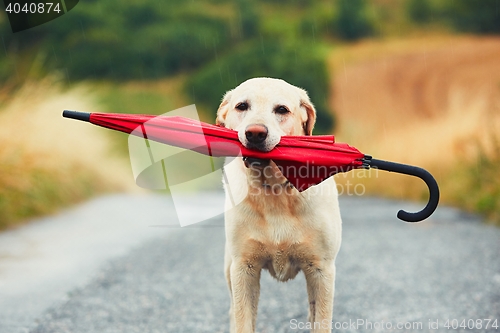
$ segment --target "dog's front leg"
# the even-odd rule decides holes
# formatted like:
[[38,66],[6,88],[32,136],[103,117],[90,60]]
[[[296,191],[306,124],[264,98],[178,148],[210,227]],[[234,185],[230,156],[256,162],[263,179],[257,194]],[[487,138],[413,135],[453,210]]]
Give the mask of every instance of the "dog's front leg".
[[308,319],[313,328],[310,333],[330,333],[333,313],[333,304],[335,284],[335,261],[326,261],[316,265],[312,263],[309,263],[304,271],[306,279],[309,302],[309,317]]
[[250,262],[242,262],[237,259],[231,262],[230,270],[230,274],[232,294],[232,313],[235,331],[230,333],[253,333],[255,330],[258,303],[260,291],[260,280],[261,268]]

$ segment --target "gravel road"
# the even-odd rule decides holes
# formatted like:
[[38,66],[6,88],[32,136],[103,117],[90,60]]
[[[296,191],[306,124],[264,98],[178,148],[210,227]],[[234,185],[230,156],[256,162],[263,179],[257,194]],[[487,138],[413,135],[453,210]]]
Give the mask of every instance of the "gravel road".
[[[194,332],[228,332],[229,297],[223,274],[224,231],[221,216],[200,224],[183,228],[178,227],[170,197],[115,195],[94,200],[76,208],[0,235],[0,332],[100,332]],[[490,326],[486,330],[487,319],[497,320],[500,326],[500,229],[483,224],[480,219],[451,208],[441,207],[429,220],[416,224],[406,224],[396,219],[395,214],[401,208],[418,210],[418,205],[374,198],[342,197],[341,202],[343,221],[343,244],[337,260],[337,279],[335,297],[334,322],[338,332],[500,332]],[[288,332],[308,332],[301,328],[307,318],[307,297],[303,275],[288,283],[277,283],[265,272],[262,279],[257,331],[273,333]],[[210,196],[196,200],[195,212],[213,209],[219,197]],[[445,329],[446,320],[473,320],[474,329]],[[397,329],[395,325],[412,325],[412,329]]]

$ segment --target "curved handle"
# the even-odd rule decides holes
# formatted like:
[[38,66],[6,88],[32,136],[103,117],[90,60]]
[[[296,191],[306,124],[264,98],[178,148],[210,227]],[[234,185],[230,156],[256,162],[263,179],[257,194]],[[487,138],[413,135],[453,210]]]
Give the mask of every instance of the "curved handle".
[[436,209],[439,201],[439,188],[437,183],[433,176],[429,172],[422,168],[408,165],[391,162],[375,159],[371,159],[367,161],[370,167],[382,170],[415,176],[422,179],[427,185],[429,189],[429,199],[427,205],[420,212],[411,213],[401,210],[398,212],[397,217],[402,220],[408,222],[419,222],[429,217]]

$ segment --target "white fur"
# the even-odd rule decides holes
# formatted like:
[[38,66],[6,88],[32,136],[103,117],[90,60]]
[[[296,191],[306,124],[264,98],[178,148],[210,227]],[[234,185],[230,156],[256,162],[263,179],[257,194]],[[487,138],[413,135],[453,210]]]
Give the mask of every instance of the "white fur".
[[[336,184],[333,177],[300,193],[289,185],[273,161],[265,172],[259,167],[247,168],[240,157],[225,166],[225,173],[227,178],[225,226],[226,230],[225,271],[231,297],[230,323],[232,333],[250,333],[255,331],[261,269],[267,269],[277,280],[284,281],[294,278],[300,270],[305,274],[309,298],[309,320],[320,327],[311,332],[332,332],[327,324],[332,322],[335,269],[335,259],[341,245],[341,222]],[[247,81],[225,94],[217,115],[217,123],[237,131],[242,144],[248,146],[244,130],[250,125],[263,123],[268,129],[268,135],[261,149],[265,151],[272,150],[279,142],[282,135],[311,135],[315,120],[315,110],[305,91],[281,80],[268,78],[255,78]],[[274,112],[279,105],[285,106],[290,112],[284,115]],[[247,111],[240,111],[235,107],[242,102],[246,102],[250,105]]]

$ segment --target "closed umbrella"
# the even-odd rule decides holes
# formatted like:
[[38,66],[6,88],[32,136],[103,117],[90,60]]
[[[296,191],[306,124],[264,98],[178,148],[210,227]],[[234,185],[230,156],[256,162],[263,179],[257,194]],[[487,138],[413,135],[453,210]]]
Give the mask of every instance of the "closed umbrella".
[[[247,148],[240,143],[237,131],[178,116],[161,116],[126,114],[91,113],[65,110],[63,116],[69,118],[80,120],[111,129],[139,136],[158,142],[182,148],[190,149],[203,154],[215,157],[231,157],[242,156],[252,162],[257,163],[262,160],[273,160],[293,186],[302,191],[321,182],[337,173],[362,168],[373,168],[415,176],[424,180],[428,187],[430,193],[428,202],[424,209],[415,213],[411,213],[401,210],[397,214],[398,218],[408,222],[416,222],[426,219],[435,211],[439,200],[439,188],[433,176],[425,170],[418,167],[375,159],[344,143],[336,143],[333,135],[309,136],[282,136],[280,141],[274,149],[268,152],[264,152]],[[296,172],[301,169],[305,172]]]

